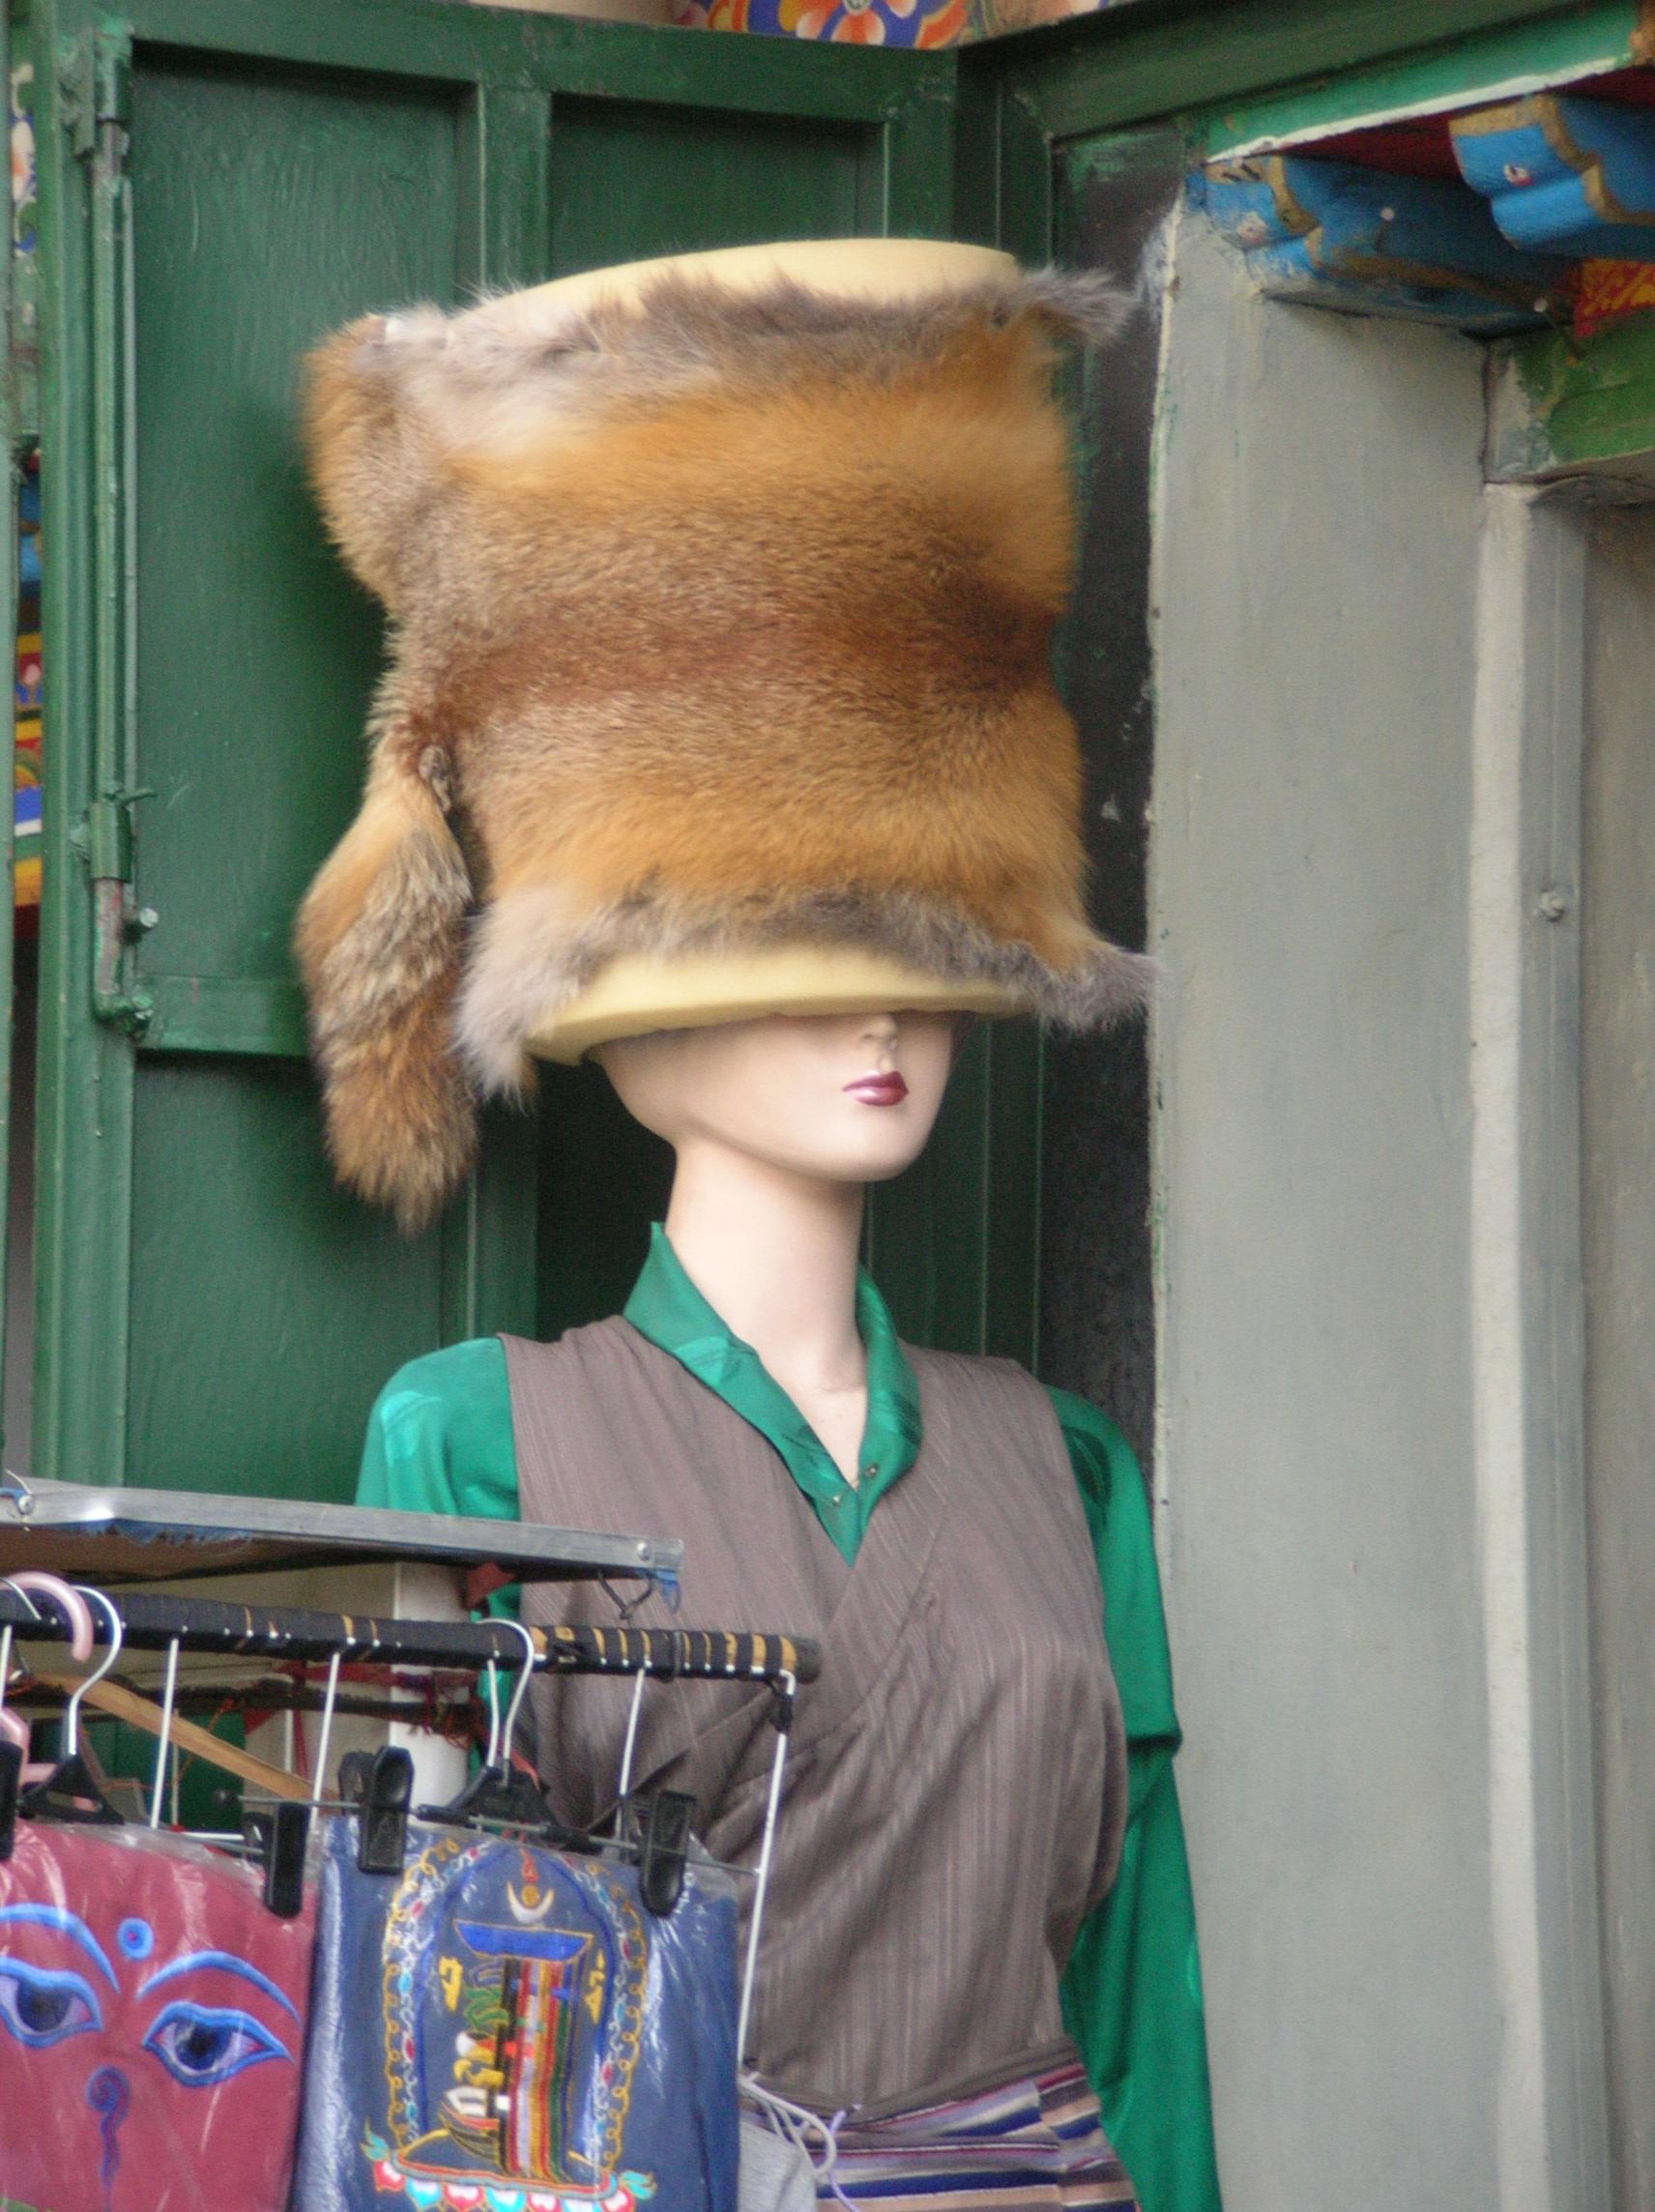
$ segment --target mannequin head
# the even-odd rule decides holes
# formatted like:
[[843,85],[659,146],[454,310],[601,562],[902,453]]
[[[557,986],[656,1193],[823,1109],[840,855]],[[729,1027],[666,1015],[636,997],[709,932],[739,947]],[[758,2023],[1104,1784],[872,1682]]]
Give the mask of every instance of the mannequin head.
[[916,1160],[931,1134],[955,1056],[971,1018],[951,1013],[908,1011],[861,1014],[780,1015],[653,1033],[605,1044],[595,1053],[633,1119],[667,1141],[682,1160],[687,1150],[723,1150],[788,1173],[824,1181],[859,1184],[891,1179]]

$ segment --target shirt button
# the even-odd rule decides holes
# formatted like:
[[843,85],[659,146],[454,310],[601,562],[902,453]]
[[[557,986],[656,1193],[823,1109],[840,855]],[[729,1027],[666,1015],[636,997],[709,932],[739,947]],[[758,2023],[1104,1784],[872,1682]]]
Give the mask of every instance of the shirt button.
[[847,1493],[843,1488],[833,1494],[831,1501],[835,1504],[841,1504],[846,1501]]
[[880,1470],[877,1463],[871,1463],[861,1470],[861,1479],[865,1480],[877,1477]]

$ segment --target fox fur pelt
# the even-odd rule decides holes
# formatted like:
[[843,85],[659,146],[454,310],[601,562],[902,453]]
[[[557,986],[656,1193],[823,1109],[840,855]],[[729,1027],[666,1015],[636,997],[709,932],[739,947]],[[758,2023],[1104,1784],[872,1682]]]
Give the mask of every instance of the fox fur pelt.
[[1140,999],[1145,963],[1098,940],[1085,918],[1078,742],[1049,673],[1050,639],[1069,589],[1074,533],[1066,430],[1052,393],[1055,339],[1114,325],[1118,297],[1092,280],[1030,276],[894,306],[837,300],[783,281],[753,295],[670,272],[632,304],[545,310],[534,327],[482,308],[363,318],[331,338],[309,362],[307,446],[322,509],[346,560],[391,614],[392,652],[371,722],[372,759],[363,810],[309,889],[297,933],[335,1164],[344,1179],[413,1226],[428,1218],[469,1167],[479,1094],[525,1084],[524,1037],[620,951],[727,950],[801,937],[880,947],[944,977],[994,978],[1061,1024],[1092,1026]]

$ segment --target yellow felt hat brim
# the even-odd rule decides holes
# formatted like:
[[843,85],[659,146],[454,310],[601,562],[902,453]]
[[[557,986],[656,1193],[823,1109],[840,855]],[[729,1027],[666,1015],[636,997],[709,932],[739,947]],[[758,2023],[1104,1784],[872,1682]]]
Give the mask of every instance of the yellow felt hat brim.
[[572,1065],[600,1044],[666,1030],[704,1027],[774,1015],[817,1015],[912,1011],[957,1011],[1001,1016],[1020,1010],[1014,996],[999,985],[979,980],[944,980],[878,951],[803,944],[728,955],[625,956],[611,960],[588,990],[541,1022],[526,1041],[534,1057]]
[[798,241],[711,250],[635,262],[581,273],[484,302],[458,320],[512,333],[531,333],[552,313],[584,312],[603,302],[631,304],[655,280],[670,276],[709,279],[737,292],[759,292],[780,279],[842,299],[883,302],[969,289],[974,284],[1014,276],[1018,267],[1011,254],[982,246],[932,240],[862,238]]

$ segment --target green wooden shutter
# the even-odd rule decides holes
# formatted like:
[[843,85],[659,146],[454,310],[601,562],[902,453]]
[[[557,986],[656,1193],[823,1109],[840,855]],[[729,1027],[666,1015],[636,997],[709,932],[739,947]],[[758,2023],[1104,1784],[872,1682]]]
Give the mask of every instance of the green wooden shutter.
[[[35,1462],[43,1475],[321,1497],[348,1496],[364,1412],[393,1366],[442,1342],[501,1327],[552,1328],[613,1308],[637,1259],[659,1171],[591,1075],[548,1073],[537,1117],[497,1117],[476,1179],[439,1227],[410,1242],[331,1184],[287,942],[299,895],[357,804],[379,624],[328,548],[305,486],[295,434],[296,361],[350,314],[654,253],[787,236],[953,232],[953,58],[858,52],[381,0],[140,0],[115,22],[85,0],[46,0],[35,10],[43,247],[47,877],[43,921]],[[1028,1351],[1032,1300],[1032,1044],[1000,1039],[975,1049],[935,1162],[879,1205],[872,1245],[908,1328],[934,1341]]]

